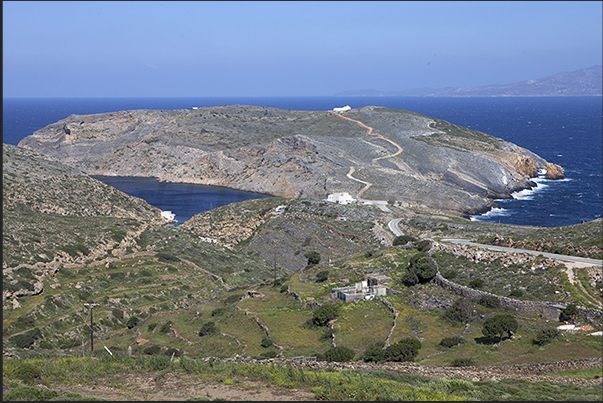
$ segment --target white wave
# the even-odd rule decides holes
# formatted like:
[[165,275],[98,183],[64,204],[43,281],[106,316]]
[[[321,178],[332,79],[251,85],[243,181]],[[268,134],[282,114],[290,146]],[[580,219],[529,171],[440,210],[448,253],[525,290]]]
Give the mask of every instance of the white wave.
[[507,216],[511,215],[513,213],[503,208],[494,208],[483,214],[479,215],[470,216],[470,220],[473,221],[481,221],[492,218],[492,217]]

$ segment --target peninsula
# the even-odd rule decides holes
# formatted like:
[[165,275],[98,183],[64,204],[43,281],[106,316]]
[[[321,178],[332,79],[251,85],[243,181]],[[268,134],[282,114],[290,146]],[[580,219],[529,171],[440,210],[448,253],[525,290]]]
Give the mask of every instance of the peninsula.
[[91,175],[154,177],[161,181],[206,184],[291,198],[326,199],[329,194],[344,192],[363,200],[376,200],[405,205],[422,205],[466,217],[485,212],[496,206],[495,199],[512,198],[511,193],[536,186],[531,180],[546,169],[548,179],[563,179],[563,169],[510,142],[438,119],[407,111],[373,106],[341,111],[300,111],[251,106],[232,105],[178,110],[134,110],[88,115],[73,115],[37,131],[20,142],[19,146],[55,157],[63,163]]

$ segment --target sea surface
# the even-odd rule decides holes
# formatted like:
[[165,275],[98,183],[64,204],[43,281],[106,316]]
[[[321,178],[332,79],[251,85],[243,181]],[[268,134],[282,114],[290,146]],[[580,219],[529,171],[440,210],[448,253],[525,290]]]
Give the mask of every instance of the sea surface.
[[[263,106],[294,110],[326,110],[347,105],[355,108],[372,105],[412,111],[490,134],[528,149],[549,161],[563,167],[566,179],[555,182],[538,177],[536,188],[516,194],[514,200],[498,200],[499,207],[481,216],[473,216],[472,220],[550,227],[576,224],[601,217],[603,208],[603,157],[602,97],[503,97],[481,98],[393,97],[201,97],[197,98],[3,98],[3,143],[15,144],[33,132],[72,114],[88,114],[137,109],[176,109],[236,104]],[[158,183],[150,179],[130,178],[100,178],[105,182],[125,192],[141,198],[163,210],[172,210],[180,223],[196,213],[234,202],[265,195],[200,185]]]

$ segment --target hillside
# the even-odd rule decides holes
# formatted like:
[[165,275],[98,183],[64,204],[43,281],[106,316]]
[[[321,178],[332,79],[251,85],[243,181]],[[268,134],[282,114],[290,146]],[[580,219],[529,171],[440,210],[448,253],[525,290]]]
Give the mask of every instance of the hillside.
[[[550,229],[476,222],[423,206],[342,205],[314,199],[274,197],[235,203],[199,214],[177,227],[165,226],[157,209],[44,155],[4,144],[3,209],[3,394],[8,400],[93,397],[111,400],[151,400],[196,398],[366,400],[370,395],[385,399],[471,399],[532,400],[537,397],[595,400],[602,390],[600,337],[590,334],[602,328],[603,277],[599,266],[570,265],[544,257],[479,251],[474,248],[441,242],[441,238],[506,239],[533,245],[550,231],[552,243],[587,253],[601,238],[600,221]],[[345,302],[333,295],[333,288],[351,286],[376,274],[390,277],[382,285],[388,292],[372,299]],[[370,353],[409,338],[421,342],[416,356],[405,362],[372,362]],[[488,337],[482,332],[487,319],[509,312],[519,322],[513,338]],[[577,305],[580,331],[558,332],[538,345],[541,334],[552,334],[559,323],[559,310],[549,304]],[[422,254],[437,268],[435,278],[408,284],[413,262]],[[351,349],[350,362],[327,361],[335,345]],[[406,238],[398,243],[387,223],[398,217]],[[339,308],[326,323],[314,320],[318,312],[331,305]],[[94,354],[90,354],[90,305],[94,303]],[[319,259],[309,262],[313,252]]]
[[235,105],[184,110],[135,110],[84,116],[74,115],[46,127],[23,139],[18,145],[52,156],[91,175],[108,175],[154,177],[163,181],[208,184],[284,197],[325,199],[329,193],[347,192],[361,199],[378,200],[393,200],[408,204],[419,204],[465,216],[485,212],[495,205],[494,198],[509,198],[512,192],[534,186],[530,179],[538,175],[538,170],[546,170],[551,179],[563,178],[563,169],[547,162],[530,151],[489,135],[411,112],[377,107],[366,107],[339,113],[328,111],[297,111],[260,107]]

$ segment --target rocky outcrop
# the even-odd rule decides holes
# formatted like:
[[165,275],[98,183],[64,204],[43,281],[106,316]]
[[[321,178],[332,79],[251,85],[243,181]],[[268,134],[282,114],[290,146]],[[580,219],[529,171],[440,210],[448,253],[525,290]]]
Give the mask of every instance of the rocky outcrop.
[[551,163],[547,162],[546,165],[546,174],[545,178],[547,179],[556,180],[563,179],[565,178],[563,169],[561,166]]
[[[394,200],[418,204],[467,216],[482,213],[496,206],[493,199],[510,197],[510,193],[535,186],[531,180],[547,162],[529,151],[486,134],[410,112],[376,107],[366,107],[343,112],[345,116],[326,111],[296,111],[250,106],[221,106],[186,110],[141,110],[69,117],[35,132],[21,141],[18,145],[55,157],[65,164],[93,175],[155,177],[162,181],[206,184],[280,196],[324,199],[329,193],[344,192],[356,195],[369,183],[362,198],[376,200]],[[354,167],[354,178],[347,175]]]

